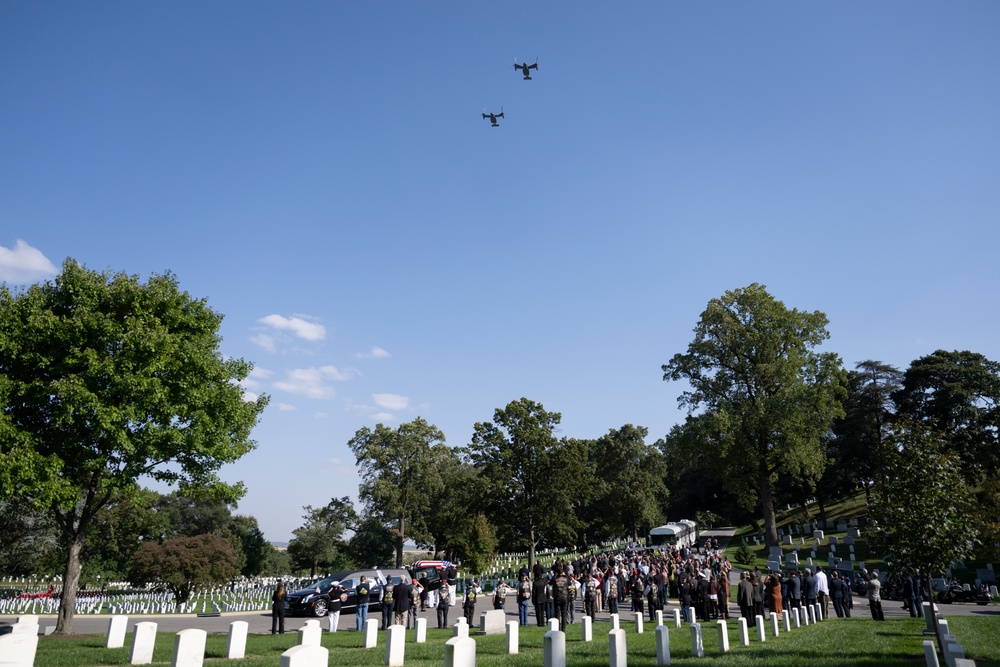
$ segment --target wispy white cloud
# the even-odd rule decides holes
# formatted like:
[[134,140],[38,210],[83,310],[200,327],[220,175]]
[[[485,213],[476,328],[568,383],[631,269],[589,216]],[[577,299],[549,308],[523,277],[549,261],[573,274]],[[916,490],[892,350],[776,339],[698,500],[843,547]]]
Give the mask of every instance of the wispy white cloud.
[[387,358],[391,356],[389,352],[384,349],[374,345],[368,352],[364,352],[356,353],[355,356],[360,359],[378,359]]
[[389,410],[402,410],[407,408],[409,404],[408,397],[394,394],[384,393],[379,394],[372,394],[373,399],[379,407]]
[[275,382],[273,386],[279,390],[294,394],[316,399],[327,399],[335,397],[335,392],[331,382],[346,381],[357,375],[355,371],[348,369],[343,370],[331,365],[327,366],[288,370],[284,379]]
[[395,415],[387,412],[380,412],[372,415],[371,418],[374,421],[380,422],[389,421],[395,421],[396,419]]
[[275,404],[279,411],[294,411],[297,409],[296,406],[290,404],[278,402],[280,403]]
[[242,397],[245,402],[254,402],[258,399],[259,395],[253,392],[247,391],[243,391]]
[[263,388],[264,382],[274,374],[271,371],[263,368],[255,367],[248,375],[247,377],[240,381],[239,385],[246,390],[259,390]]
[[0,281],[18,284],[28,283],[54,276],[58,273],[57,267],[40,251],[21,240],[17,240],[13,250],[0,245]]
[[267,351],[273,353],[276,351],[276,339],[272,336],[262,333],[254,335],[250,339],[250,341]]
[[298,316],[286,317],[276,314],[272,314],[257,320],[261,323],[280,331],[285,331],[291,333],[299,338],[310,341],[317,341],[325,339],[326,335],[326,330],[324,326],[315,322],[309,321]]

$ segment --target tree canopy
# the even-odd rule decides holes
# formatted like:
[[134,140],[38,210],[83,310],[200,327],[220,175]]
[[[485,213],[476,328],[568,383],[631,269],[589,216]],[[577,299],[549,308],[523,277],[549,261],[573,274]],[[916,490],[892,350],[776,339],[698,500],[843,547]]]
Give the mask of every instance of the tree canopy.
[[360,429],[348,443],[355,455],[362,480],[359,490],[360,499],[364,503],[366,516],[378,518],[386,526],[393,526],[395,533],[396,567],[403,566],[403,544],[407,535],[425,544],[429,536],[428,524],[431,514],[431,501],[442,488],[442,482],[431,447],[445,441],[444,433],[418,416],[414,421],[402,424],[395,431],[379,423],[374,430],[365,427]]
[[555,439],[554,430],[561,420],[560,414],[546,411],[541,404],[522,398],[494,411],[493,422],[475,423],[472,441],[467,450],[469,461],[478,468],[487,493],[483,500],[487,507],[487,515],[496,521],[501,540],[505,538],[509,546],[527,546],[529,553],[529,563],[533,565],[537,547],[543,538],[555,541],[573,537],[572,524],[575,520],[570,499],[579,492],[568,466],[586,456],[582,452],[572,457],[563,457],[569,443]]
[[71,633],[83,542],[101,507],[139,492],[136,480],[145,477],[232,501],[242,494],[242,486],[222,483],[216,474],[223,464],[238,460],[255,446],[249,436],[268,400],[266,395],[247,402],[238,384],[251,371],[251,364],[219,353],[221,316],[201,300],[181,291],[173,274],[153,275],[144,283],[136,276],[95,272],[67,259],[55,280],[12,292],[5,284],[0,295],[0,495],[21,497],[49,509],[66,545],[66,567],[56,632]]
[[688,380],[689,388],[678,400],[692,412],[702,410],[704,417],[696,423],[703,434],[700,446],[712,448],[725,469],[724,480],[747,507],[759,503],[767,542],[776,546],[778,541],[774,507],[773,484],[780,472],[797,480],[818,479],[825,465],[822,443],[834,418],[843,414],[840,403],[845,379],[838,355],[814,350],[828,338],[826,315],[818,311],[810,313],[788,308],[768,293],[763,285],[753,284],[711,300],[695,328],[695,337],[685,353],[676,354],[662,367],[665,381]]

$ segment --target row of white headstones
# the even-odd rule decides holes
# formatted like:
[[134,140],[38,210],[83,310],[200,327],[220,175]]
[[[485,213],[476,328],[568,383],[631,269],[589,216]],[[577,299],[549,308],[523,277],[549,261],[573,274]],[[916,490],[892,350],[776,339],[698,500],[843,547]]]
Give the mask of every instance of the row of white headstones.
[[[18,619],[12,634],[0,637],[0,664],[32,666],[38,639],[38,617],[25,616]],[[318,620],[309,620],[299,631],[299,643],[281,655],[279,667],[328,667],[329,650],[321,646],[322,629]],[[176,633],[171,667],[203,667],[206,631],[198,629],[188,629]],[[469,636],[469,627],[463,616],[453,627],[453,637],[445,643],[444,667],[475,667],[475,640]],[[491,610],[480,615],[480,632],[484,634],[506,633],[507,654],[517,654],[519,647],[519,626],[517,621],[505,621],[504,610]],[[134,665],[150,664],[156,639],[156,622],[138,622],[134,627],[129,662]],[[566,667],[566,634],[559,630],[559,619],[550,619],[543,646],[544,667]],[[386,631],[385,666],[403,667],[407,629],[402,625],[392,625]],[[609,636],[609,667],[626,667],[626,635],[617,614],[612,614]],[[822,618],[819,604],[790,610],[783,617],[784,631],[815,623]],[[237,621],[230,624],[227,646],[227,659],[244,658],[248,627],[247,621]],[[665,625],[663,611],[657,611],[655,617],[657,666],[670,665],[669,627]],[[115,616],[110,619],[106,647],[124,648],[128,616]],[[694,621],[694,610],[688,608],[692,656],[705,656],[701,624]],[[365,649],[377,648],[379,620],[367,619],[363,640]],[[726,620],[717,620],[720,653],[729,652],[729,634]],[[593,641],[593,626],[591,617],[584,616],[581,623],[582,641]],[[740,644],[747,647],[751,642],[746,618],[738,618]],[[765,642],[768,634],[765,618],[759,615],[755,618],[757,641]],[[419,618],[415,628],[415,643],[426,642],[427,619]],[[781,624],[775,612],[769,614],[770,635],[778,636]],[[672,621],[675,628],[681,628],[681,610],[674,609]],[[636,634],[644,631],[643,617],[637,616],[634,621]]]

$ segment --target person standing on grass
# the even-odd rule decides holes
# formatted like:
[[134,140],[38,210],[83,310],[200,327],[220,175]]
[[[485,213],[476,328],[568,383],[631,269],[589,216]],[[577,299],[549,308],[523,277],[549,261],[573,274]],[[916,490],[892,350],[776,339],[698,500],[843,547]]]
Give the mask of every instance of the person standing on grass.
[[830,592],[828,579],[826,574],[823,570],[822,566],[817,566],[816,578],[817,592],[817,599],[823,619],[829,618],[829,600]]
[[877,571],[870,574],[865,573],[866,581],[867,598],[869,602],[872,618],[877,621],[884,621],[885,619],[882,608],[880,592],[881,584],[877,576]]
[[340,615],[342,607],[342,601],[346,595],[346,590],[338,584],[332,585],[328,594],[329,599],[327,611],[328,623],[328,628],[329,632],[336,632],[338,628]]

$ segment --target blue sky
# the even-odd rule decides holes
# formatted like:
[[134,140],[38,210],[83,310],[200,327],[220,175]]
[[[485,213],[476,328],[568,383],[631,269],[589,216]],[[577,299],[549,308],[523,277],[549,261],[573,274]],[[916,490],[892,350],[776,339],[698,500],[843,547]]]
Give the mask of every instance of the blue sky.
[[[424,418],[442,428],[451,446],[467,445],[475,422],[490,420],[495,409],[524,395],[563,415],[561,435],[595,438],[628,422],[649,427],[651,443],[684,416],[675,403],[682,386],[662,382],[661,364],[685,347],[708,300],[757,281],[792,308],[824,311],[830,319],[828,344],[851,367],[864,358],[905,366],[936,349],[969,349],[998,360],[1000,207],[1000,4],[993,2],[638,2],[510,3],[241,2],[0,2],[0,278],[14,284],[50,279],[64,259],[142,276],[172,270],[184,288],[225,315],[223,352],[255,362],[250,390],[273,397],[255,433],[259,448],[222,474],[250,487],[238,511],[256,516],[269,539],[286,540],[301,522],[302,507],[357,492],[357,471],[346,443],[360,427]],[[512,69],[514,57],[541,65],[530,82]],[[495,129],[479,114],[502,107],[506,116]]]

